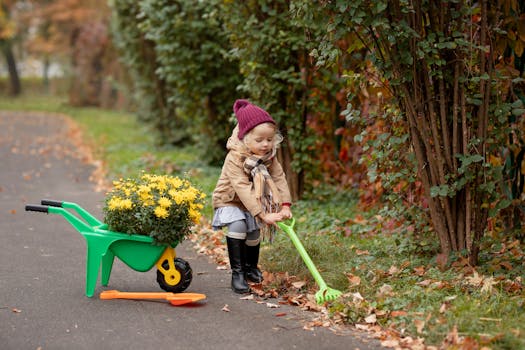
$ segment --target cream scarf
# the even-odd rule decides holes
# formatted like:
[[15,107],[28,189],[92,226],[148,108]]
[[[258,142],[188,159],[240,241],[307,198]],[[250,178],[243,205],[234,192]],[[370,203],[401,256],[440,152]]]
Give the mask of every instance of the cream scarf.
[[[261,205],[263,213],[276,213],[281,209],[279,192],[267,168],[271,165],[276,152],[274,151],[262,157],[254,156],[256,155],[247,156],[243,164],[244,171],[253,178],[253,186],[255,193],[256,199]],[[262,237],[267,239],[272,242],[276,230],[275,226],[265,224],[262,220],[258,220]]]

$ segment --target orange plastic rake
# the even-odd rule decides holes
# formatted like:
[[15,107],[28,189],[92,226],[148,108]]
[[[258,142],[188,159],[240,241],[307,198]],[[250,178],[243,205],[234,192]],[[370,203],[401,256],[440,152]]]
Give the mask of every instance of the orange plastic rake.
[[100,293],[100,298],[105,300],[110,299],[161,299],[168,300],[171,304],[176,306],[196,302],[204,299],[207,297],[203,294],[195,293],[182,293],[160,292],[121,292],[117,290],[108,290]]

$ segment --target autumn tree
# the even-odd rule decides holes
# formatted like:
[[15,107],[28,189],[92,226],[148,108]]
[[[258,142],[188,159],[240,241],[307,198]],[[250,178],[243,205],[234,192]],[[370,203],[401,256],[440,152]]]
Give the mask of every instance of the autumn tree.
[[13,51],[13,42],[17,33],[17,29],[15,23],[11,17],[11,12],[16,1],[0,1],[0,47],[4,56],[6,63],[9,76],[10,87],[9,92],[13,96],[21,93],[21,84],[16,64],[16,60]]
[[48,69],[51,62],[59,63],[70,79],[69,98],[72,105],[103,105],[109,107],[115,106],[116,101],[110,102],[110,98],[116,100],[120,98],[111,86],[118,77],[122,75],[119,66],[114,64],[118,61],[110,38],[108,26],[110,14],[106,1],[100,0],[32,0],[23,12],[21,19],[26,28],[31,28],[30,34],[25,41],[25,48],[29,54],[39,58],[44,63],[44,85],[48,80]]
[[[497,156],[503,133],[502,124],[513,110],[522,106],[518,99],[502,101],[499,91],[502,83],[494,66],[494,38],[499,26],[497,5],[484,0],[475,2],[422,0],[413,2],[405,1],[374,1],[332,2],[324,4],[332,19],[328,27],[330,35],[325,42],[335,42],[352,31],[367,48],[367,57],[377,68],[384,85],[388,86],[396,100],[409,136],[410,146],[406,151],[415,155],[418,178],[423,187],[430,221],[440,243],[442,253],[446,256],[453,251],[468,250],[471,263],[477,263],[481,239],[486,231],[489,215],[507,205],[498,194],[498,185],[501,179],[501,166],[490,159]],[[333,51],[325,50],[324,56]]]

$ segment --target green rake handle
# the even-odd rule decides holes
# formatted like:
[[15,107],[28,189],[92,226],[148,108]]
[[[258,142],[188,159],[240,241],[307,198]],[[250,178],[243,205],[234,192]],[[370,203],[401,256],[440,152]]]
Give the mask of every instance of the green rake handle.
[[293,229],[295,222],[295,218],[292,218],[290,226],[282,222],[277,222],[277,224],[282,230],[286,232],[294,245],[298,251],[310,272],[321,290],[327,288],[327,285],[314,264],[301,242],[296,234]]
[[295,218],[291,218],[291,224],[288,225],[282,222],[277,222],[277,224],[282,230],[286,232],[294,245],[301,256],[304,262],[318,285],[320,290],[316,294],[316,300],[319,305],[326,301],[334,300],[339,297],[342,293],[339,291],[328,287],[326,283],[322,277],[293,229],[295,222]]

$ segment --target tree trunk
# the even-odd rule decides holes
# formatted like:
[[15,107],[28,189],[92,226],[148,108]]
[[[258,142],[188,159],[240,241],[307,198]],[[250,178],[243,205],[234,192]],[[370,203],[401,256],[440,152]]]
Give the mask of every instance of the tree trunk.
[[16,65],[16,61],[12,49],[12,45],[10,41],[6,41],[2,46],[3,53],[5,58],[9,75],[9,79],[10,85],[9,94],[12,96],[18,96],[21,92],[21,85],[19,76],[18,71]]

